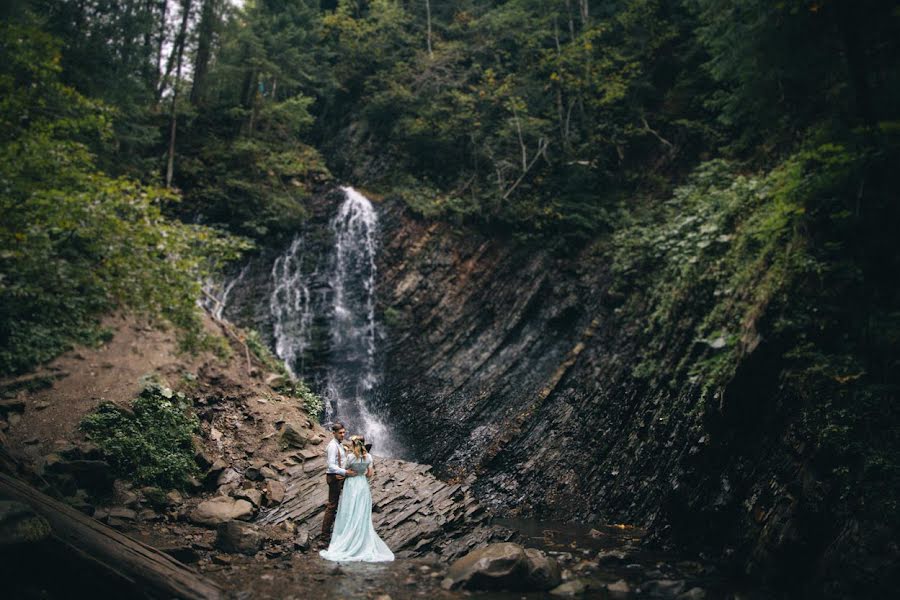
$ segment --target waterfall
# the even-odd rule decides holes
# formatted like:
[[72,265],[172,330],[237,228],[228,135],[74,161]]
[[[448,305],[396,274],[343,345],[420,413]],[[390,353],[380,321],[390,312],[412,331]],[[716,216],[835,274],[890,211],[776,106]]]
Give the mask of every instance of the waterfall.
[[[376,211],[370,201],[351,187],[342,187],[344,200],[329,225],[334,242],[329,249],[307,250],[305,234],[298,234],[284,253],[274,261],[271,273],[273,285],[269,306],[272,318],[276,352],[293,376],[309,378],[325,401],[325,421],[342,420],[350,433],[363,433],[374,445],[373,452],[385,456],[393,456],[402,452],[375,407],[375,396],[381,376],[377,351],[377,325],[375,311],[376,266],[375,258],[378,247],[378,220]],[[306,361],[311,354],[316,354],[315,373],[311,373]],[[307,256],[307,252],[317,252],[324,256]],[[327,346],[327,352],[318,351]]]
[[295,237],[287,251],[274,261],[271,273],[273,288],[269,303],[272,320],[276,355],[284,361],[286,369],[294,378],[303,373],[305,351],[310,345],[310,329],[313,318],[313,306],[307,281],[307,276],[314,276],[315,273],[305,275],[302,271],[305,246],[303,234]]

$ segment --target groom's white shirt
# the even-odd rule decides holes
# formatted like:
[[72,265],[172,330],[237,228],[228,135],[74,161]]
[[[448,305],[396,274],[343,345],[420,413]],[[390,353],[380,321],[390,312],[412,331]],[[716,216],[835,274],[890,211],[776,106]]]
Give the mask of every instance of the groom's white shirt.
[[332,474],[346,476],[347,470],[338,465],[338,455],[341,459],[341,464],[347,465],[347,460],[346,453],[341,444],[336,439],[332,439],[327,446],[326,451],[326,459],[327,463],[326,474]]

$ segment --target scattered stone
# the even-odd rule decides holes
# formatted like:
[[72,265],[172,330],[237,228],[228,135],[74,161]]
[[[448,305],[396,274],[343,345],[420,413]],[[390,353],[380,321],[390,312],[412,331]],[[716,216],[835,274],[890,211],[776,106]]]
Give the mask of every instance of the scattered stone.
[[264,477],[261,473],[261,469],[266,465],[265,461],[261,461],[257,460],[244,470],[244,478],[245,478],[251,481],[260,481],[264,479]]
[[687,591],[678,595],[675,600],[706,600],[707,594],[705,590],[698,587],[694,587]]
[[279,444],[284,449],[293,447],[296,448],[305,448],[310,442],[315,434],[313,430],[305,428],[294,422],[289,421],[282,424],[279,433]]
[[212,526],[236,519],[245,519],[253,516],[253,507],[251,503],[242,499],[236,499],[220,496],[213,499],[202,502],[190,513],[189,518],[192,522],[203,525]]
[[267,479],[265,486],[265,505],[270,506],[277,505],[282,503],[284,499],[286,490],[282,483],[273,479]]
[[556,560],[547,556],[539,550],[532,548],[527,548],[525,551],[528,563],[530,587],[541,590],[547,590],[557,587],[561,582],[561,575],[560,568]]
[[284,387],[287,382],[284,376],[276,373],[269,373],[264,380],[267,385],[274,390],[278,390]]
[[240,489],[235,491],[232,495],[236,498],[244,499],[248,501],[256,507],[260,507],[262,504],[262,491],[251,488],[249,489]]
[[590,589],[590,586],[587,580],[583,579],[574,579],[558,586],[549,591],[550,595],[560,597],[574,597],[582,595]]
[[217,554],[212,556],[212,562],[223,565],[230,565],[233,561],[232,557],[224,554]]
[[150,521],[157,520],[161,518],[159,514],[155,511],[149,508],[145,508],[139,512],[137,516],[140,521]]
[[596,539],[604,537],[604,535],[601,531],[592,528],[589,532],[589,536]]
[[194,547],[187,545],[182,546],[164,547],[159,549],[182,563],[193,563],[200,560],[200,555]]
[[0,500],[0,549],[19,544],[37,542],[49,537],[51,530],[50,524],[42,517],[38,515],[27,505],[16,501]]
[[110,519],[119,519],[127,521],[135,521],[137,518],[137,512],[131,509],[122,507],[114,507],[109,509],[107,517]]
[[217,479],[216,484],[218,486],[224,486],[233,483],[239,482],[241,479],[241,474],[234,469],[229,467],[222,471]]
[[268,479],[277,479],[278,475],[270,466],[267,465],[260,468],[259,472],[263,478]]
[[642,592],[651,596],[666,598],[674,598],[682,592],[686,586],[685,581],[679,580],[658,579],[647,582],[640,587]]
[[262,545],[263,537],[256,529],[253,525],[239,521],[231,521],[220,523],[217,527],[217,535],[215,545],[220,549],[226,552],[233,553],[243,553],[248,555],[252,555],[259,551]]
[[621,579],[607,586],[607,591],[610,598],[614,600],[625,600],[632,597],[633,591],[630,585],[623,579]]
[[310,547],[310,543],[309,534],[307,530],[300,530],[295,537],[293,543],[294,547],[298,550],[304,552],[308,551]]
[[381,594],[377,596],[376,596],[374,600],[392,600],[392,597],[388,594]]
[[166,508],[168,505],[168,498],[166,492],[159,487],[151,486],[147,486],[140,489],[141,493],[150,505],[159,508]]
[[136,507],[139,503],[140,498],[139,498],[138,494],[133,491],[129,490],[121,490],[118,494],[118,502],[127,507],[132,508]]
[[621,564],[628,560],[629,556],[626,552],[615,550],[609,551],[602,551],[597,555],[596,560],[597,564],[601,565],[608,564]]
[[45,410],[45,409],[50,407],[51,403],[46,401],[36,401],[33,405],[36,410],[40,411]]
[[196,450],[194,458],[201,470],[208,470],[215,462],[214,457],[204,448],[198,444],[199,447]]
[[177,490],[173,490],[169,492],[165,495],[167,505],[171,507],[179,505],[183,503],[183,498],[181,494]]

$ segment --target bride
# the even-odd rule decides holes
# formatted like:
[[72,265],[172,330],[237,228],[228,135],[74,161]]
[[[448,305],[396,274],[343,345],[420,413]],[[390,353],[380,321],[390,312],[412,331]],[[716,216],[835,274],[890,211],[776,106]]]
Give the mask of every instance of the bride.
[[351,451],[347,463],[347,476],[340,496],[332,538],[327,550],[321,550],[319,555],[328,560],[345,561],[385,562],[394,560],[394,554],[377,534],[372,523],[372,498],[368,480],[374,474],[372,457],[366,450],[365,441],[362,436],[351,436]]

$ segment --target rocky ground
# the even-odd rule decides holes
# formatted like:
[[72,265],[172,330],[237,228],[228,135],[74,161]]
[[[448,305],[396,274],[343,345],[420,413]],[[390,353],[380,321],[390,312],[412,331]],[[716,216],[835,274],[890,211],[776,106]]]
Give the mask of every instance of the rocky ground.
[[[102,522],[167,553],[223,586],[235,598],[321,598],[332,596],[378,598],[448,598],[471,594],[495,597],[542,597],[533,584],[517,592],[468,590],[464,587],[491,587],[481,575],[452,573],[451,564],[474,549],[497,548],[518,554],[497,556],[481,566],[504,587],[516,587],[535,570],[535,558],[497,542],[513,541],[540,550],[539,563],[558,573],[540,585],[559,596],[707,598],[746,597],[725,586],[713,567],[689,561],[666,561],[644,555],[637,547],[641,532],[625,527],[569,534],[559,527],[497,522],[474,500],[469,481],[443,481],[432,475],[431,466],[377,457],[377,473],[373,483],[373,520],[378,531],[398,556],[397,562],[380,565],[337,565],[320,559],[315,551],[325,497],[323,454],[328,433],[305,414],[297,401],[276,391],[275,377],[247,359],[236,344],[235,358],[224,360],[208,353],[193,357],[176,353],[173,332],[160,331],[132,317],[116,316],[106,322],[115,334],[100,348],[76,348],[29,377],[1,382],[4,397],[0,402],[0,443],[17,464],[22,476]],[[113,475],[101,452],[78,430],[79,421],[106,399],[126,407],[150,378],[192,398],[200,423],[195,457],[204,474],[183,492],[136,486]],[[13,597],[68,597],[69,585],[24,575],[10,583]],[[217,325],[211,320],[206,325],[214,332]]]

